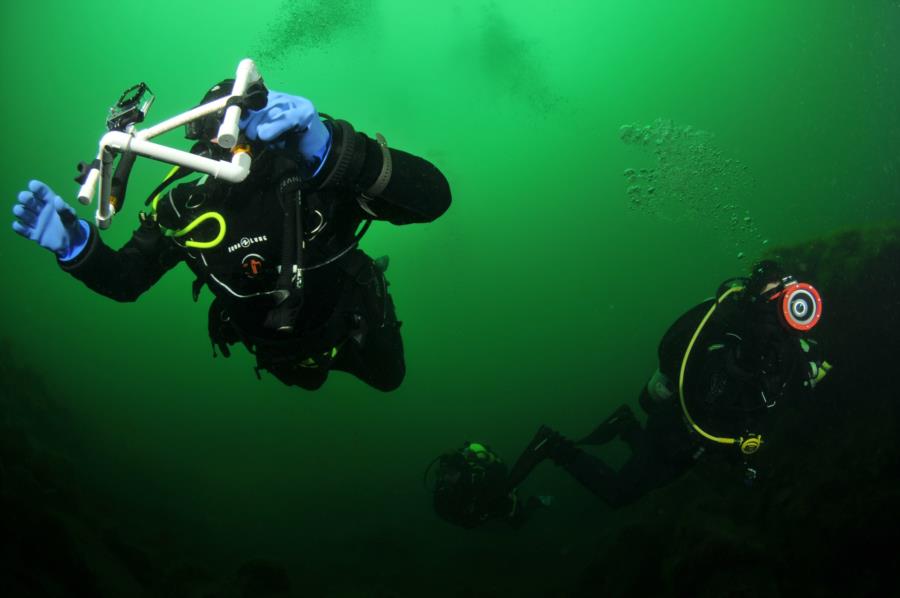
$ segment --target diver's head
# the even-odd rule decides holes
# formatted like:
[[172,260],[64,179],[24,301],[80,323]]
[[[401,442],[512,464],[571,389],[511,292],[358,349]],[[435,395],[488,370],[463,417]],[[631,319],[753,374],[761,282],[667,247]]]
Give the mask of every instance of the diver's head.
[[[185,137],[190,140],[197,141],[209,145],[218,146],[215,142],[225,112],[224,108],[216,112],[185,124]],[[235,81],[234,79],[225,79],[209,88],[200,101],[198,106],[203,105],[231,94]]]
[[763,260],[756,263],[752,268],[747,285],[747,293],[749,297],[753,299],[771,292],[785,278],[786,274],[781,265],[772,260]]
[[443,454],[435,460],[426,472],[426,478],[433,465],[437,465],[433,485],[430,489],[433,493],[433,502],[436,513],[443,519],[455,525],[467,528],[475,527],[496,515],[494,511],[504,495],[506,475],[506,467],[496,454],[482,444],[467,442],[459,449]]
[[[219,159],[227,159],[233,151],[221,147],[218,143],[218,132],[224,117],[226,108],[224,107],[215,112],[185,124],[185,138],[197,142],[191,152],[206,154]],[[268,90],[262,80],[262,78],[248,85],[243,95],[234,97],[228,104],[234,103],[242,108],[242,116],[246,115],[248,110],[261,110],[266,106],[268,98]],[[197,106],[201,106],[208,103],[231,95],[235,84],[235,79],[224,79],[207,90]],[[237,146],[245,146],[252,145],[241,130]]]

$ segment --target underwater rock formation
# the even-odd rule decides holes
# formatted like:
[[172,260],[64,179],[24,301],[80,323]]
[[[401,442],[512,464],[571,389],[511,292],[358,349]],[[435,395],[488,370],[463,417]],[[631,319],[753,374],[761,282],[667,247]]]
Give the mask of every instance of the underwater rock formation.
[[48,395],[38,375],[30,369],[16,365],[9,344],[0,343],[0,546],[2,557],[0,561],[0,593],[6,596],[42,596],[46,595],[95,596],[99,594],[100,581],[89,565],[69,522],[82,516],[82,502],[74,488],[75,484],[70,464],[67,459],[40,440],[34,430],[42,428],[59,440],[68,437],[61,431],[66,414]]

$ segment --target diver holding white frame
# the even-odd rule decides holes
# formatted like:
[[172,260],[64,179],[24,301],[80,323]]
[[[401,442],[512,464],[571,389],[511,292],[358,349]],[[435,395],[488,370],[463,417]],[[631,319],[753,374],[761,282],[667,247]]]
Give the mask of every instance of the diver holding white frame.
[[[242,62],[237,74],[244,82],[227,79],[209,88],[197,108],[137,133],[135,129],[153,100],[145,100],[138,85],[133,97],[125,93],[108,121],[112,130],[104,136],[96,162],[81,168],[82,200],[90,200],[91,190],[101,186],[97,226],[78,218],[74,210],[44,183],[33,179],[14,205],[14,231],[54,252],[61,268],[97,292],[118,301],[133,301],[179,263],[184,261],[197,277],[192,289],[196,301],[204,284],[216,296],[209,310],[209,331],[213,346],[227,357],[233,344],[241,343],[256,356],[256,371],[267,370],[284,383],[312,390],[321,387],[331,370],[343,370],[384,392],[398,388],[406,373],[400,329],[384,273],[388,259],[373,260],[357,247],[373,219],[399,224],[430,222],[445,212],[451,202],[449,185],[441,172],[427,160],[388,146],[382,135],[370,138],[345,121],[322,117],[309,99],[266,89],[251,60]],[[120,250],[112,250],[100,238],[98,229],[122,209],[130,167],[136,153],[177,164],[147,198],[137,231]],[[196,142],[190,153],[165,147],[147,140],[184,124],[187,138]],[[119,153],[117,172],[112,174],[112,158]]]

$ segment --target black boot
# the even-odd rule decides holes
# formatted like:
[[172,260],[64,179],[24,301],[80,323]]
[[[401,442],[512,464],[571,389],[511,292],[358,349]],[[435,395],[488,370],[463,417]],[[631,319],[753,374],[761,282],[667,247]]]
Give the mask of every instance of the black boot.
[[516,461],[509,474],[509,488],[515,488],[523,481],[538,464],[548,458],[559,464],[571,461],[578,450],[571,441],[547,426],[542,425]]

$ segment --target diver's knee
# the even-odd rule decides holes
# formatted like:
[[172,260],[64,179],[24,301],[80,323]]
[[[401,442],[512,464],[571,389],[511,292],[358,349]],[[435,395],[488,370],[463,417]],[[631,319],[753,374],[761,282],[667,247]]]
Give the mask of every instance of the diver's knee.
[[399,367],[386,376],[380,376],[369,382],[370,385],[383,392],[390,392],[395,390],[400,387],[405,378],[406,371],[403,363]]
[[374,388],[385,393],[391,392],[397,389],[401,386],[403,380],[402,378],[395,381],[384,382],[380,381],[369,384]]
[[311,378],[313,379],[305,378],[296,378],[288,382],[284,382],[287,384],[297,386],[304,389],[304,390],[313,391],[320,389],[324,384],[327,378],[324,377]]
[[327,372],[322,372],[317,369],[311,371],[300,367],[293,367],[289,368],[273,368],[269,369],[270,373],[281,382],[287,386],[295,386],[310,391],[315,391],[322,387],[327,379]]

